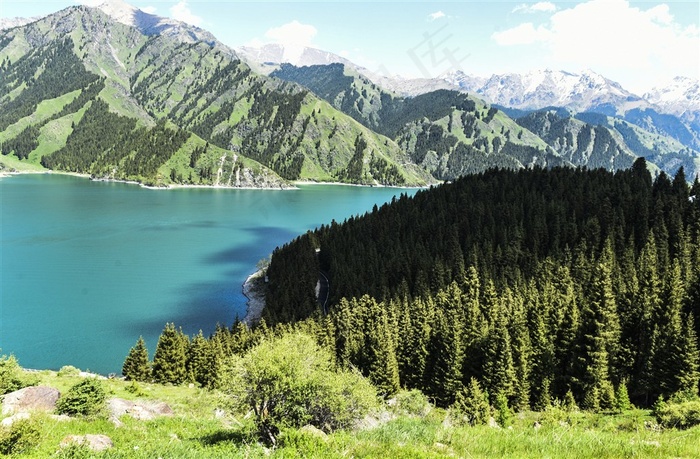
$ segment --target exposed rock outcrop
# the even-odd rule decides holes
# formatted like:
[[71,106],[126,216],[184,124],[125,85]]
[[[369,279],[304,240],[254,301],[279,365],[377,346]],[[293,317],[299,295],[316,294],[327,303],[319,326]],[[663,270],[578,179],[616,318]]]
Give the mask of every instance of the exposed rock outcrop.
[[43,386],[32,386],[5,395],[2,404],[2,415],[24,412],[35,411],[54,411],[56,407],[56,403],[60,396],[60,392],[54,388]]

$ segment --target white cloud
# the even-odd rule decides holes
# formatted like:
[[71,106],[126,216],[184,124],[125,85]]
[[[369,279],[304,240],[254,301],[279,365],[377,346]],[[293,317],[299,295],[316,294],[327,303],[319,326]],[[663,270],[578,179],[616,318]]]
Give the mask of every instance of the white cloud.
[[151,14],[156,14],[157,10],[157,8],[152,6],[145,6],[147,7],[140,8],[140,10],[146,13]]
[[269,29],[265,34],[266,37],[276,43],[295,45],[309,46],[317,33],[317,29],[313,25],[303,24],[296,20],[278,27]]
[[557,9],[556,5],[547,1],[539,2],[531,5],[525,4],[521,4],[515,7],[512,11],[514,13],[518,12],[529,13],[549,12],[553,12]]
[[428,19],[429,21],[433,21],[446,17],[446,14],[440,10],[441,11],[437,11],[428,15]]
[[506,30],[492,34],[492,39],[501,46],[525,45],[538,46],[533,52],[543,53],[549,60],[548,64],[577,69],[591,68],[617,79],[628,78],[630,89],[635,90],[631,86],[647,79],[678,75],[696,75],[700,64],[700,32],[697,26],[683,27],[674,21],[667,5],[659,5],[646,10],[631,6],[627,0],[591,0],[554,13],[545,24],[536,26],[530,21]]
[[264,35],[273,43],[283,44],[285,49],[284,56],[284,60],[293,64],[297,63],[303,52],[305,47],[312,47],[314,38],[317,34],[317,30],[314,26],[307,24],[303,24],[296,20],[278,27],[269,29]]
[[187,3],[187,0],[182,0],[170,8],[170,12],[173,18],[180,21],[196,26],[200,26],[204,22],[203,18],[192,13]]
[[528,22],[519,25],[513,28],[500,32],[495,32],[492,36],[496,43],[503,46],[522,45],[532,44],[536,42],[546,41],[552,33],[542,26],[536,28],[532,23]]

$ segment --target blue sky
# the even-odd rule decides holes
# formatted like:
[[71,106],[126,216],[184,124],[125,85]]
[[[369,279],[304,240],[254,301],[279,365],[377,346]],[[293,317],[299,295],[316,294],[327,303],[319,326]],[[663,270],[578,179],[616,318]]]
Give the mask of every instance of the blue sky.
[[[131,4],[145,11],[182,20],[211,31],[218,39],[232,47],[278,42],[312,46],[339,54],[375,72],[413,77],[435,77],[446,71],[460,69],[468,73],[485,76],[495,73],[518,72],[546,68],[576,72],[588,68],[619,82],[626,88],[640,93],[677,75],[700,78],[700,3],[696,1],[641,2],[624,0],[599,0],[552,2],[489,1],[429,2],[328,2],[230,1],[188,0],[184,1],[132,0]],[[103,0],[66,1],[62,0],[1,0],[0,17],[23,17],[48,14],[77,3],[98,3]]]

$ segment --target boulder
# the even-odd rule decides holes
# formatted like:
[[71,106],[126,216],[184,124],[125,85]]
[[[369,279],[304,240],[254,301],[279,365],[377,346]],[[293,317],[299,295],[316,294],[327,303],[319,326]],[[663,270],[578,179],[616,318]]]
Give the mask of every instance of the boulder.
[[0,423],[3,427],[9,427],[15,422],[26,419],[29,419],[31,415],[30,414],[29,412],[20,412],[18,413],[13,415],[2,420]]
[[119,398],[112,398],[106,403],[110,414],[110,418],[115,424],[119,425],[118,419],[124,415],[128,415],[135,419],[144,421],[154,419],[161,416],[171,416],[173,412],[169,405],[163,402],[151,401],[132,401]]
[[114,445],[112,441],[108,436],[99,434],[99,435],[88,434],[86,435],[68,435],[60,442],[60,447],[64,448],[74,444],[87,446],[90,450],[100,452],[112,448]]
[[56,403],[60,397],[60,393],[57,389],[45,386],[32,386],[5,395],[3,400],[2,413],[4,415],[15,413],[33,411],[54,411],[56,407]]

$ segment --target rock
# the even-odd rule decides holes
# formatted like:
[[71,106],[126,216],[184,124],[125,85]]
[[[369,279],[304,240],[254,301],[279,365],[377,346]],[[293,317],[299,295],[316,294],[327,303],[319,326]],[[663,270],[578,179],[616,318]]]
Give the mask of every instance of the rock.
[[120,417],[124,415],[128,415],[135,419],[144,421],[154,419],[161,416],[171,416],[173,412],[169,405],[163,402],[145,401],[136,402],[118,398],[112,398],[106,403],[110,414],[110,418],[115,425],[121,426]]
[[0,422],[0,425],[7,427],[11,426],[13,423],[22,420],[31,418],[30,417],[30,413],[26,412],[20,412],[4,419]]
[[304,425],[300,430],[300,431],[310,435],[324,440],[327,438],[327,434],[313,425]]
[[539,430],[541,428],[541,424],[537,421],[535,421],[533,425],[533,427],[535,430]]
[[56,403],[60,397],[60,393],[57,389],[45,386],[32,386],[5,395],[3,401],[2,414],[4,415],[28,411],[54,411],[56,407]]
[[489,417],[488,424],[489,427],[494,428],[500,429],[501,427],[496,421],[494,417]]
[[104,451],[113,447],[114,445],[111,439],[105,435],[96,435],[88,434],[86,435],[68,435],[60,442],[60,447],[63,448],[67,447],[73,444],[86,446],[93,451]]

